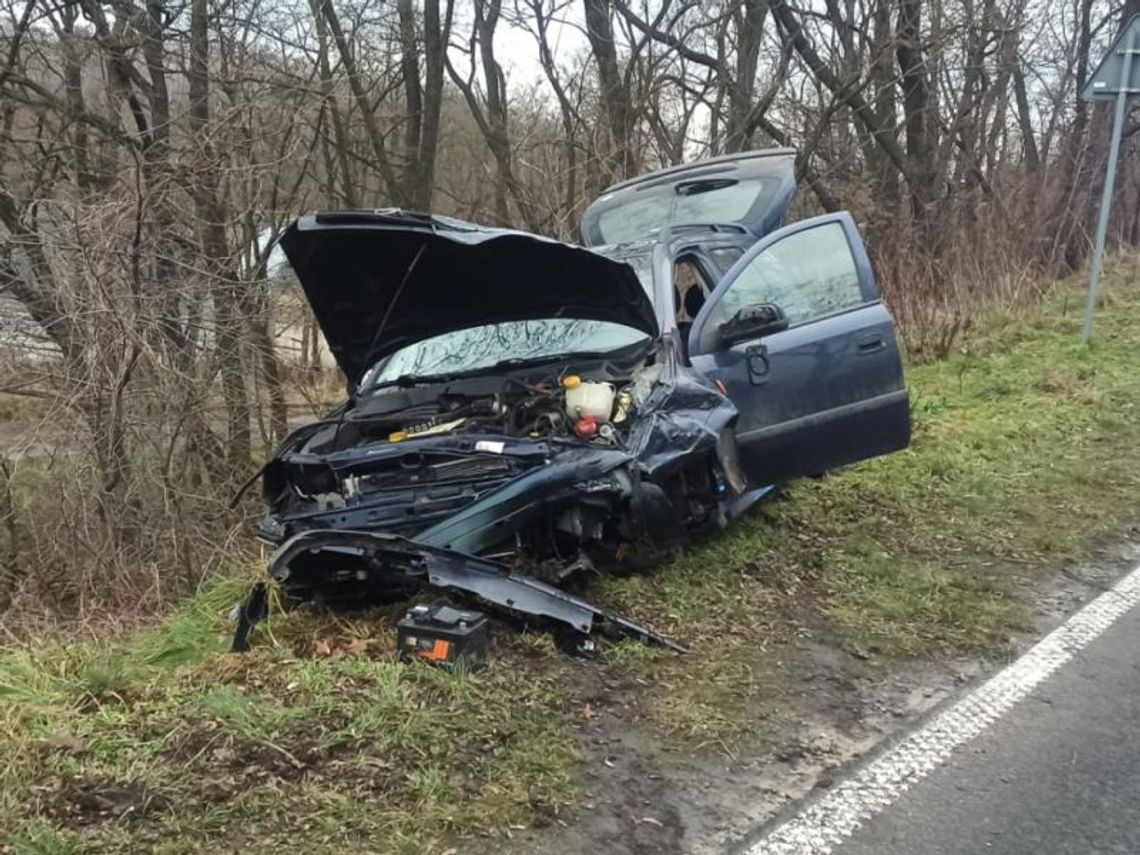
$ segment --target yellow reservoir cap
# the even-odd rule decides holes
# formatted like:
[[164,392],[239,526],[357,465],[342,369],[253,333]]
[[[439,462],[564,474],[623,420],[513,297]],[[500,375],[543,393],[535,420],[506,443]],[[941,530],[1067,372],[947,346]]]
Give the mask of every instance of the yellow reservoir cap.
[[388,442],[394,443],[401,442],[407,439],[407,433],[403,431],[397,431],[390,434],[388,438]]
[[569,375],[561,378],[561,385],[566,389],[571,389],[578,388],[582,382],[581,378],[577,375]]

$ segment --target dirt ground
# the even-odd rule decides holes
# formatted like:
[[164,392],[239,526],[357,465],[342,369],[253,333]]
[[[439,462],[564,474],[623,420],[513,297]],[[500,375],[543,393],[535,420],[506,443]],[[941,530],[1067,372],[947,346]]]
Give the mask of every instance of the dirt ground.
[[[637,700],[638,688],[610,675],[587,674],[566,700],[569,708],[589,708],[593,714],[579,725],[578,736],[584,754],[586,803],[575,821],[541,830],[518,829],[491,849],[499,855],[593,855],[600,852],[628,855],[676,853],[711,855],[737,849],[761,826],[816,789],[829,787],[851,765],[887,740],[911,727],[921,716],[979,682],[1004,663],[996,660],[964,659],[938,663],[884,661],[860,651],[845,650],[822,632],[811,630],[810,636],[780,653],[778,699],[770,712],[764,740],[733,757],[714,750],[699,758],[684,758],[664,750],[647,730]],[[1140,561],[1140,539],[1102,550],[1094,560],[1066,569],[1047,582],[1021,580],[1034,607],[1035,630],[1017,638],[1016,650],[1023,650]],[[591,673],[596,665],[583,664]]]

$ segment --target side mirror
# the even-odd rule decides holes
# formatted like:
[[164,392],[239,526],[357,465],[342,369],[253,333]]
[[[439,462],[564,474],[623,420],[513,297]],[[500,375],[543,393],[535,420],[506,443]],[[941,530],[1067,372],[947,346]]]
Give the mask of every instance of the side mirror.
[[763,303],[743,307],[729,320],[720,325],[717,330],[718,344],[726,347],[741,341],[759,338],[786,329],[790,323],[781,308],[773,303]]

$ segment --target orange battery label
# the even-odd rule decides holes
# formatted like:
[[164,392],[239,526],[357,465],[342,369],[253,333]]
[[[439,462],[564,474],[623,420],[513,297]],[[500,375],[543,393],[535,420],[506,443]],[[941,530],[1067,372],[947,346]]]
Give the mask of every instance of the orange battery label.
[[430,649],[421,650],[418,655],[429,661],[436,662],[447,661],[451,647],[451,642],[441,639],[436,639]]

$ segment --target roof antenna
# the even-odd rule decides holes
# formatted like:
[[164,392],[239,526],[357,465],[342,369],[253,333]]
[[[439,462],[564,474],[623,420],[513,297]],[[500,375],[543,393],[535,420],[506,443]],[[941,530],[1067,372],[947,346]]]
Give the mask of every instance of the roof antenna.
[[[364,362],[367,363],[375,349],[393,311],[412,274],[416,268],[429,243],[425,240],[420,246],[405,272],[365,352]],[[333,438],[333,448],[337,447],[341,430],[346,413],[354,401],[359,390],[359,383],[354,389],[341,411]]]

